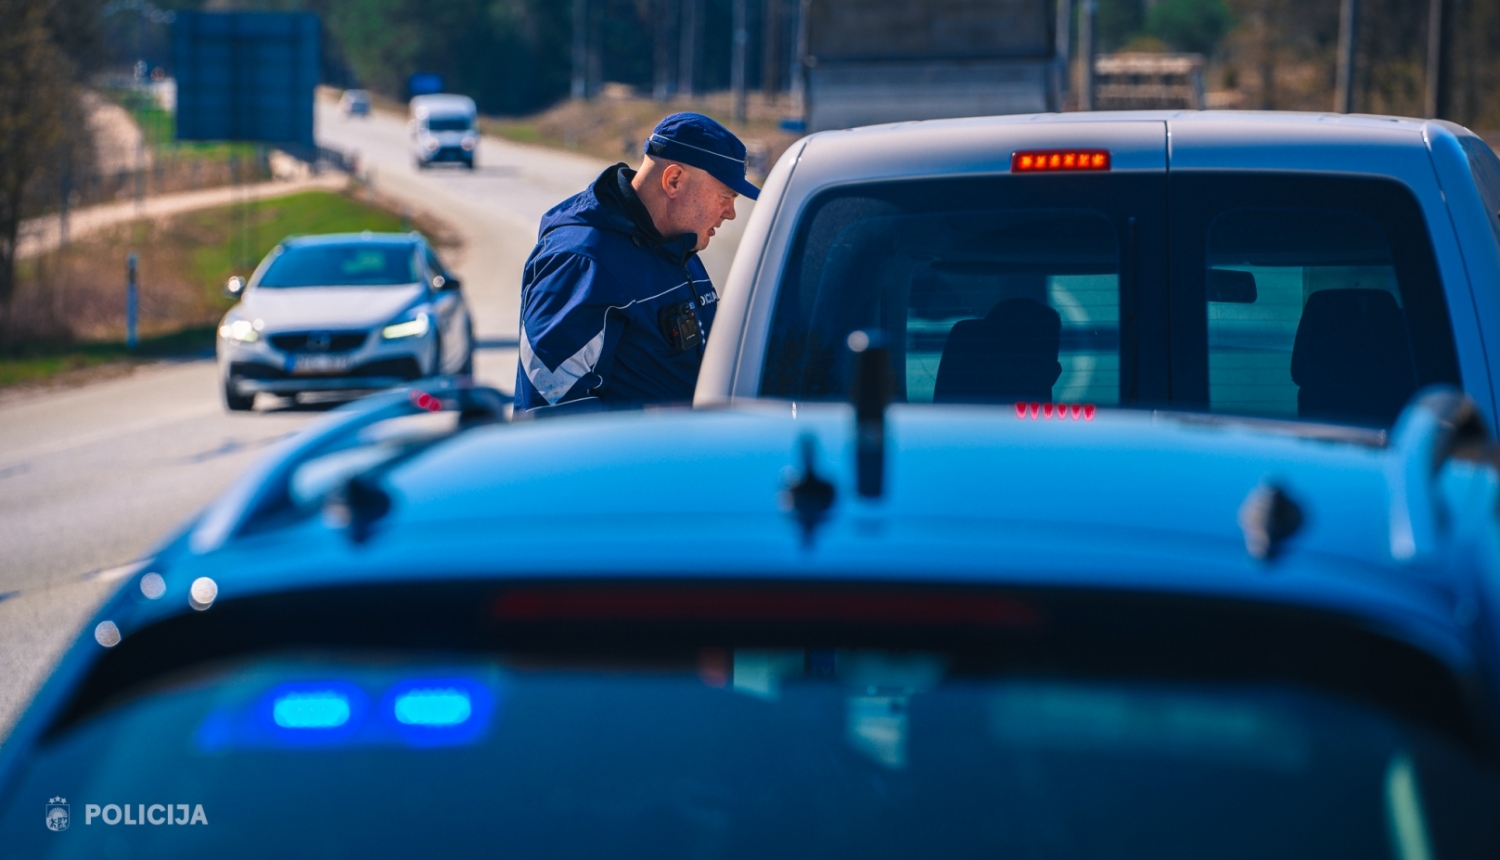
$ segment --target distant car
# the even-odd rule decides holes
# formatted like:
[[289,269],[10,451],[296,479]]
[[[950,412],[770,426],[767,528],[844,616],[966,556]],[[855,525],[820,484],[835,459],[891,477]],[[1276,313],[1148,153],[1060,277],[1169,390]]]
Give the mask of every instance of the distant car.
[[420,95],[411,99],[409,127],[415,164],[420,169],[442,162],[461,164],[470,169],[474,169],[479,138],[476,127],[477,111],[474,101],[470,97],[447,94]]
[[836,355],[850,331],[879,328],[891,345],[899,399],[914,403],[1074,402],[1389,426],[1410,394],[1431,383],[1462,387],[1492,425],[1500,421],[1500,161],[1480,137],[1453,123],[1383,117],[1276,113],[1143,111],[1053,114],[913,122],[815,134],[792,146],[772,171],[749,219],[710,334],[694,402],[702,405],[758,399],[788,404],[843,397],[849,380]]
[[372,395],[286,441],[129,577],[89,623],[0,749],[0,839],[8,856],[700,858],[1442,858],[1499,856],[1500,614],[1499,455],[1468,400],[1438,392],[1407,408],[1393,432],[1123,410],[942,406],[803,404],[796,414],[760,407],[564,417],[505,425],[499,392],[441,384]]
[[370,94],[364,90],[346,90],[340,100],[340,108],[345,115],[350,117],[357,116],[369,116],[371,109],[371,103]]
[[418,234],[333,234],[287,239],[270,252],[247,283],[235,277],[227,289],[240,300],[221,320],[217,351],[225,404],[229,410],[251,410],[257,392],[291,397],[301,393],[377,389],[432,376],[471,373],[473,345],[471,317],[457,278],[450,274],[426,240]]

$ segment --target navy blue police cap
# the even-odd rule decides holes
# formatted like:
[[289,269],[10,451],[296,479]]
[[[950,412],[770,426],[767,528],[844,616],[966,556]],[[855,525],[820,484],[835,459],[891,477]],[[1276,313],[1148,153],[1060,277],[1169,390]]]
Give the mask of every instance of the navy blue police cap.
[[722,125],[709,117],[694,112],[680,112],[665,117],[655,128],[646,142],[644,150],[647,155],[674,161],[702,169],[736,192],[752,200],[758,199],[759,189],[746,180],[746,147],[735,135]]

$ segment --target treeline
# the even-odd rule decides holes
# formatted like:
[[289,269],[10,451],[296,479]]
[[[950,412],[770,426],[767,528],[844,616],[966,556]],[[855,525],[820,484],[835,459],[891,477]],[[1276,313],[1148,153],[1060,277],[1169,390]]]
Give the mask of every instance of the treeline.
[[100,19],[103,3],[92,0],[0,0],[0,115],[0,349],[10,340],[12,300],[16,289],[16,256],[21,222],[56,199],[54,189],[67,183],[69,177],[89,169],[91,158],[81,84],[97,67],[102,45]]
[[[325,25],[329,84],[365,87],[403,99],[408,76],[417,71],[443,74],[448,90],[473,96],[484,113],[518,116],[540,110],[569,95],[572,83],[575,4],[572,0],[276,0],[261,2],[177,0],[176,8],[300,9],[319,13]],[[686,17],[694,21],[693,87],[700,92],[729,87],[733,0],[588,0],[584,7],[590,88],[606,81],[628,84],[647,94],[661,86],[663,70],[668,70],[672,90],[681,70],[681,23]],[[748,0],[750,44],[760,47],[767,22],[767,3],[776,2],[769,21],[780,31],[788,29],[796,0]],[[760,83],[764,50],[751,50],[748,67],[751,82]],[[791,39],[778,31],[776,66],[788,63]],[[151,62],[168,66],[170,58],[162,55]]]
[[[1101,50],[1179,50],[1205,53],[1211,58],[1209,88],[1238,92],[1241,108],[1328,111],[1334,106],[1335,68],[1340,26],[1340,0],[1099,0],[1096,20]],[[1424,114],[1431,0],[1359,0],[1352,109],[1359,112],[1420,116]],[[1500,0],[1442,0],[1443,56],[1438,115],[1480,130],[1500,128]]]

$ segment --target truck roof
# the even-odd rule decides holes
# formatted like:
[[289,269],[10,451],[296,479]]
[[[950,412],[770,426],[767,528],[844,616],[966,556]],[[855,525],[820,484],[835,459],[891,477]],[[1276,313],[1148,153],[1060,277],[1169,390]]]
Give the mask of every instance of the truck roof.
[[1011,153],[1018,149],[1091,146],[1111,149],[1114,171],[1142,171],[1209,169],[1264,169],[1390,174],[1393,157],[1398,166],[1414,158],[1427,159],[1426,150],[1432,136],[1472,137],[1466,129],[1445,121],[1322,113],[1231,111],[1133,111],[1035,114],[903,122],[809,135],[797,169],[801,180],[845,181],[965,172],[1009,172]]
[[468,96],[449,94],[433,94],[413,97],[409,104],[412,116],[447,115],[458,114],[472,116],[477,112],[475,102]]

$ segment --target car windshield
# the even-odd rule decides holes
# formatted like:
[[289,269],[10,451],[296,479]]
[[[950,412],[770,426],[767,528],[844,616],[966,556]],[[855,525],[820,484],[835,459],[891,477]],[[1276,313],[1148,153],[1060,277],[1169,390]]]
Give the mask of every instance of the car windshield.
[[457,117],[430,117],[427,122],[427,129],[432,132],[462,132],[470,129],[471,123],[468,117],[459,116]]
[[377,286],[413,284],[419,280],[413,246],[409,243],[357,241],[346,244],[321,244],[286,248],[272,262],[260,279],[257,286],[276,288],[337,286]]
[[[1097,660],[1089,672],[1037,630],[1004,646],[993,632],[961,644],[908,635],[900,647],[840,646],[838,631],[747,647],[726,645],[726,637],[754,640],[748,629],[707,625],[694,634],[593,636],[560,630],[479,650],[291,648],[198,665],[55,733],[34,756],[0,820],[0,833],[19,856],[259,857],[277,855],[725,858],[1102,857],[1493,857],[1500,847],[1483,811],[1500,803],[1494,776],[1465,745],[1363,699],[1268,675],[1193,679],[1160,660]],[[889,609],[972,619],[988,612],[1030,625],[1031,609],[982,597],[948,604],[929,598],[881,603],[878,596],[840,603],[854,615],[877,617]],[[573,618],[617,610],[628,616],[692,609],[693,597],[614,593],[589,596],[560,610]],[[516,629],[536,631],[537,619],[575,596],[543,593],[504,596],[492,604]],[[65,841],[41,826],[42,800],[65,796],[73,823]],[[765,603],[754,595],[716,603],[737,620]],[[367,637],[384,615],[359,615]],[[815,598],[791,603],[795,616],[818,604]]]

